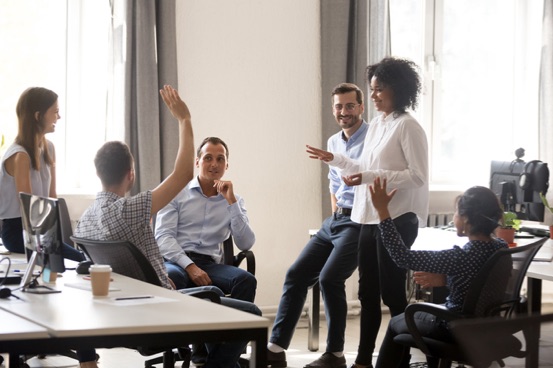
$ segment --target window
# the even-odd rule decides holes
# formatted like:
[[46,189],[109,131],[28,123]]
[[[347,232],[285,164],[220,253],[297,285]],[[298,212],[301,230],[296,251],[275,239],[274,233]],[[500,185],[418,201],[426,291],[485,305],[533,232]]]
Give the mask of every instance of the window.
[[420,66],[423,77],[423,93],[416,116],[427,131],[430,146],[431,184],[434,189],[444,186],[462,189],[472,185],[488,185],[491,160],[510,160],[515,158],[514,150],[522,146],[526,151],[525,160],[538,159],[538,86],[543,2],[539,1],[511,0],[429,0],[423,1],[401,0],[390,0],[390,13],[392,54],[409,58]]
[[110,6],[108,1],[62,1],[16,0],[2,2],[0,14],[0,46],[3,51],[0,57],[3,72],[1,77],[0,106],[1,133],[5,136],[7,146],[12,142],[17,133],[16,103],[21,93],[30,86],[42,86],[54,91],[59,95],[60,117],[55,132],[46,136],[56,145],[57,167],[57,190],[60,194],[72,192],[94,192],[100,189],[99,181],[96,176],[93,161],[94,154],[105,140],[109,126],[106,105],[110,71],[108,66],[111,22]]

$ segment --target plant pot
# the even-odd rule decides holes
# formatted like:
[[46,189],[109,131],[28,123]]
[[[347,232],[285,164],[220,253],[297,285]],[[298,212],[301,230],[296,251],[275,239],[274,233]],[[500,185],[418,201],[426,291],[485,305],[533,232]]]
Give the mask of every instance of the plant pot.
[[550,235],[550,239],[553,239],[553,225],[550,225],[549,228]]
[[496,237],[501,238],[506,241],[509,245],[509,246],[513,246],[515,244],[514,241],[514,237],[516,230],[512,228],[502,228],[500,227],[496,229]]

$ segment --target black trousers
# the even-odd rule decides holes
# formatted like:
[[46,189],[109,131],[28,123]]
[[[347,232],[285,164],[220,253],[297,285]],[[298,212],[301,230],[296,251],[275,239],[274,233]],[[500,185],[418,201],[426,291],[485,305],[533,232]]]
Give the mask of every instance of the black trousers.
[[[381,300],[389,309],[392,317],[403,313],[407,305],[406,290],[406,280],[407,270],[398,267],[383,246],[378,225],[363,225],[360,234],[358,257],[359,267],[359,299],[361,303],[360,337],[357,357],[355,363],[369,366],[372,362],[372,355],[375,349],[376,338],[381,324]],[[394,223],[406,246],[410,248],[418,234],[418,219],[414,213],[409,212],[394,219]]]

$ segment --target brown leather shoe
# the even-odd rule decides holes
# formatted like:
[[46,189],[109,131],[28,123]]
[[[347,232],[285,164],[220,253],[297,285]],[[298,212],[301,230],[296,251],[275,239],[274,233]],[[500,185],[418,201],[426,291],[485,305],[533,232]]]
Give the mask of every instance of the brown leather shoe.
[[287,367],[286,355],[284,351],[283,351],[279,353],[275,353],[269,350],[267,350],[267,365],[268,367],[277,368],[283,368]]
[[344,356],[340,357],[336,356],[330,352],[325,352],[321,357],[314,361],[304,366],[304,368],[346,368],[346,361]]

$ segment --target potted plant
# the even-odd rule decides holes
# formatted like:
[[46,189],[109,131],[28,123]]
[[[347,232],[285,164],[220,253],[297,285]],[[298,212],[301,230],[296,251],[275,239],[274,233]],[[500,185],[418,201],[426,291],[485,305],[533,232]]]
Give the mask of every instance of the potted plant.
[[496,230],[496,236],[506,241],[511,247],[517,245],[514,241],[515,232],[519,230],[521,224],[521,220],[517,218],[516,213],[508,211],[503,213],[502,225],[501,223],[500,227]]
[[[548,202],[548,201],[543,193],[539,193],[541,199],[546,209],[547,208],[553,215],[553,209]],[[549,226],[550,238],[553,239],[553,224],[550,224]]]

